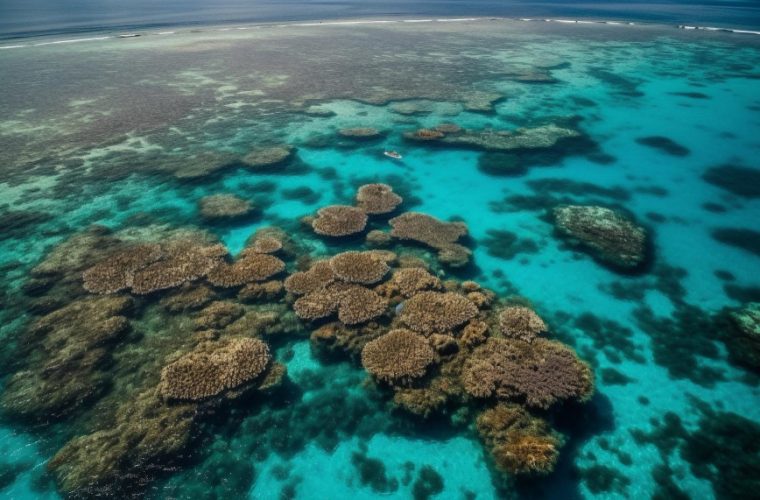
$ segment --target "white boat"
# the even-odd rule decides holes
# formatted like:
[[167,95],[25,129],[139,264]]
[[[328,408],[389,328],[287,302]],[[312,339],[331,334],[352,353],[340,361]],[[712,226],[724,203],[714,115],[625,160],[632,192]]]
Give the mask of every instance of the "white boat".
[[142,36],[139,34],[133,33],[131,34],[121,34],[117,36],[120,38],[129,38]]
[[391,150],[387,150],[383,152],[384,155],[393,159],[400,160],[403,158],[401,154],[396,151]]

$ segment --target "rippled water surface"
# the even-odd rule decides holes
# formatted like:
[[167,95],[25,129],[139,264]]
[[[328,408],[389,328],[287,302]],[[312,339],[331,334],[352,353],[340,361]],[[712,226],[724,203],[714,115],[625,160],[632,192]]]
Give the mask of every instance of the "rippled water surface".
[[[133,495],[160,498],[633,498],[751,498],[760,478],[759,332],[760,270],[760,47],[756,36],[644,26],[479,20],[471,21],[178,30],[174,34],[21,47],[0,51],[0,315],[1,355],[0,494],[13,499]],[[385,192],[376,211],[356,189],[374,183],[388,184],[403,202]],[[505,311],[534,310],[533,323],[506,324]],[[404,272],[421,267],[409,290],[400,284]]]

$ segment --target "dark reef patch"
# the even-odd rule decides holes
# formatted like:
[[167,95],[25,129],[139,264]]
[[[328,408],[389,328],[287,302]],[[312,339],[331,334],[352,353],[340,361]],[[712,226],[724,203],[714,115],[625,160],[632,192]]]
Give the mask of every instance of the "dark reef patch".
[[760,287],[756,286],[742,286],[734,284],[726,284],[723,288],[726,294],[732,299],[741,302],[760,302]]
[[420,470],[416,479],[412,487],[412,493],[414,500],[427,500],[431,497],[443,491],[444,487],[444,482],[443,477],[439,474],[429,465],[424,465]]
[[621,495],[625,495],[627,487],[632,481],[616,469],[600,464],[596,464],[586,468],[578,467],[576,472],[580,478],[591,492],[596,495],[604,493],[616,493]]
[[700,92],[688,91],[682,91],[680,92],[669,92],[670,95],[685,97],[692,99],[700,99],[698,100],[710,99],[709,95]]
[[729,164],[725,164],[709,168],[702,176],[703,180],[720,188],[736,195],[748,198],[755,198],[760,197],[760,171],[759,169]]
[[321,194],[306,186],[301,186],[289,189],[283,189],[282,194],[283,198],[289,200],[298,200],[305,204],[315,204],[320,200]]
[[0,241],[11,239],[19,239],[27,237],[37,228],[44,223],[53,219],[52,215],[45,212],[30,210],[3,210],[0,214],[0,227],[3,229],[0,232]]
[[509,260],[522,253],[529,254],[534,254],[538,252],[539,248],[538,244],[533,239],[527,238],[521,238],[516,234],[511,231],[492,229],[486,232],[487,235],[482,242],[486,248],[489,255],[502,259]]
[[730,412],[707,412],[702,418],[696,431],[687,435],[681,451],[682,458],[688,462],[695,476],[708,481],[712,484],[716,497],[720,500],[747,498],[756,498],[760,487],[760,424]]
[[718,228],[711,231],[711,236],[716,240],[720,242],[746,251],[760,257],[760,231],[756,231],[751,229],[737,228]]
[[652,148],[671,156],[680,157],[684,157],[690,155],[690,150],[684,146],[679,144],[671,139],[663,136],[648,136],[635,139],[638,144]]
[[518,176],[523,175],[527,172],[527,168],[518,155],[509,153],[483,153],[478,160],[478,170],[486,174],[494,176]]
[[706,202],[701,205],[704,210],[714,213],[724,213],[728,211],[728,208],[718,203],[710,202]]
[[630,192],[626,189],[620,186],[606,187],[599,186],[595,184],[568,179],[552,178],[547,178],[528,181],[527,184],[535,193],[540,194],[559,193],[581,197],[598,196],[621,202],[629,200],[631,196]]
[[629,328],[612,320],[601,318],[587,311],[574,319],[573,325],[591,339],[595,351],[603,353],[611,363],[620,363],[624,359],[639,363],[644,363],[645,359],[640,351],[640,347],[633,342],[634,332]]
[[705,387],[712,387],[718,382],[725,380],[723,370],[703,364],[702,358],[714,360],[719,359],[720,352],[714,340],[720,337],[713,319],[710,314],[697,307],[681,303],[670,317],[657,317],[649,307],[641,306],[634,310],[634,316],[639,326],[652,340],[651,344],[655,362],[666,369],[673,379],[686,379]]
[[605,384],[610,385],[626,385],[635,380],[634,379],[613,368],[605,368],[600,371],[601,379]]
[[364,452],[353,452],[351,460],[359,475],[359,479],[362,485],[370,487],[374,492],[386,494],[398,490],[398,480],[394,478],[388,478],[385,465],[381,460],[369,457]]

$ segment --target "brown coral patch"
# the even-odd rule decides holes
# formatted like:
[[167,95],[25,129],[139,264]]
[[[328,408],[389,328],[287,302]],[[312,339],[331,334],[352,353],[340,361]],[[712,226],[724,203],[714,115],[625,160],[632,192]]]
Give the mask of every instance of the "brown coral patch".
[[251,252],[231,264],[224,262],[220,263],[207,274],[207,279],[212,285],[224,288],[236,287],[244,285],[248,283],[263,281],[281,272],[285,269],[285,263],[278,258],[271,255]]
[[269,147],[257,148],[248,153],[243,159],[243,163],[247,166],[256,169],[263,169],[283,164],[292,159],[294,155],[294,149],[289,146],[273,146]]
[[162,369],[159,388],[161,395],[167,399],[197,401],[218,395],[227,390],[236,388],[254,379],[263,373],[271,360],[268,346],[258,339],[244,338],[238,338],[212,342],[202,343],[192,351]]
[[134,273],[138,270],[147,266],[161,259],[164,255],[159,244],[142,244],[134,245],[113,254],[84,272],[82,276],[84,288],[89,292],[103,294],[114,293],[132,287]]
[[503,336],[530,342],[538,335],[546,331],[547,327],[543,320],[530,308],[522,306],[509,306],[502,310],[499,316],[499,329]]
[[226,248],[222,245],[205,246],[186,240],[178,240],[167,245],[164,258],[135,272],[132,280],[131,291],[136,294],[142,295],[165,289],[177,287],[186,282],[197,280],[205,275],[218,264],[227,253]]
[[429,290],[438,290],[442,289],[442,282],[423,268],[403,268],[394,272],[390,283],[396,287],[403,296],[408,298],[422,291]]
[[284,282],[285,289],[289,292],[298,295],[302,295],[310,293],[329,284],[336,279],[329,261],[319,261],[312,265],[310,270],[293,273]]
[[362,210],[356,207],[341,205],[334,205],[322,208],[317,212],[317,216],[311,223],[312,227],[316,233],[320,235],[338,237],[351,235],[363,231],[366,226],[367,220],[367,214]]
[[395,329],[384,335],[367,343],[362,352],[361,358],[363,367],[372,375],[380,380],[391,383],[401,383],[423,376],[428,368],[435,360],[435,353],[425,338],[409,330],[401,329]]
[[467,360],[462,375],[462,382],[467,392],[474,397],[483,398],[495,397],[499,399],[524,399],[527,405],[539,408],[548,408],[556,402],[572,398],[580,400],[586,400],[593,393],[593,376],[589,366],[578,358],[572,349],[560,343],[538,338],[531,343],[501,338],[489,338],[486,343],[478,347]]
[[245,255],[249,252],[264,254],[272,254],[280,251],[283,247],[282,241],[279,239],[272,236],[260,236],[262,237],[255,238],[251,244],[244,249]]
[[200,330],[211,329],[217,329],[225,327],[243,315],[245,310],[241,305],[232,302],[222,301],[215,301],[197,313],[194,322],[196,329]]
[[337,311],[340,321],[347,325],[353,325],[365,322],[378,317],[384,313],[388,305],[388,301],[372,290],[359,285],[342,283],[332,283],[298,299],[293,306],[295,312],[301,319],[314,320],[329,317]]
[[390,269],[383,259],[379,255],[374,252],[364,252],[350,251],[338,254],[332,257],[329,262],[332,270],[335,275],[342,280],[350,283],[371,284],[379,282],[387,273]]
[[369,214],[385,214],[393,211],[402,203],[403,199],[393,191],[392,187],[386,184],[376,183],[361,186],[358,190],[356,196],[357,206]]
[[451,331],[478,315],[478,309],[470,300],[463,296],[452,292],[443,292],[425,291],[417,294],[405,301],[399,319],[411,329],[426,334]]
[[388,221],[392,227],[391,236],[403,240],[411,240],[426,245],[439,251],[439,260],[443,263],[456,267],[461,267],[468,262],[471,254],[470,250],[455,242],[467,233],[467,226],[462,222],[444,222],[425,214],[414,212],[407,212]]
[[230,194],[218,194],[203,197],[199,202],[200,213],[203,218],[208,220],[235,219],[244,217],[252,212],[252,206],[250,202]]
[[261,283],[250,283],[245,286],[239,291],[237,296],[239,300],[250,303],[253,302],[266,302],[275,300],[280,297],[283,292],[283,282],[275,280],[271,280]]

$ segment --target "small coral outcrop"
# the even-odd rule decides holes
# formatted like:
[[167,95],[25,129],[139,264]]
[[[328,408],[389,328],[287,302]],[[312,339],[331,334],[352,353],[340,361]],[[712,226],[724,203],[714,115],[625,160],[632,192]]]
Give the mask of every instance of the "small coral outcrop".
[[363,185],[358,189],[356,197],[357,206],[362,209],[368,214],[386,214],[392,212],[401,204],[403,200],[400,196],[393,192],[393,188],[387,184],[376,183]]
[[559,449],[562,444],[560,437],[549,426],[545,421],[532,415],[518,405],[499,404],[493,408],[486,410],[479,415],[476,422],[477,431],[489,450],[496,467],[504,473],[515,475],[545,475],[553,470],[559,456]]
[[628,217],[614,210],[598,206],[567,205],[557,207],[553,210],[554,222],[556,228],[559,233],[569,239],[570,243],[577,245],[605,264],[625,270],[634,270],[644,264],[646,259],[647,239],[647,234],[644,228],[638,225]]
[[329,264],[335,276],[346,282],[370,285],[378,282],[386,275],[390,269],[384,260],[375,252],[365,252],[349,251],[335,255],[330,259]]
[[83,274],[83,284],[85,289],[92,293],[104,294],[115,293],[131,287],[135,272],[163,258],[164,254],[159,244],[138,244],[114,253],[103,261],[88,269]]
[[221,394],[225,391],[236,388],[255,379],[265,371],[271,359],[268,346],[261,340],[249,338],[238,338],[202,343],[192,351],[162,369],[159,390],[163,397],[172,400],[198,401]]
[[302,295],[310,293],[324,287],[334,281],[336,277],[328,260],[324,260],[315,262],[307,271],[300,271],[292,274],[285,279],[284,286],[287,291],[296,295]]
[[396,287],[401,295],[408,298],[422,291],[431,290],[440,290],[443,286],[441,280],[422,268],[404,268],[395,271],[389,283],[393,286]]
[[388,221],[392,228],[391,235],[397,239],[414,241],[438,250],[439,260],[453,267],[459,267],[467,264],[471,253],[467,248],[457,243],[459,239],[467,234],[467,226],[461,222],[444,222],[425,214],[414,212],[407,212]]
[[369,373],[379,380],[394,384],[401,384],[412,379],[422,377],[428,368],[435,360],[435,352],[424,337],[409,330],[401,329],[395,329],[380,337],[367,343],[362,351],[361,360],[364,367]]
[[250,202],[231,194],[217,194],[203,197],[199,202],[199,208],[201,216],[208,221],[233,220],[245,217],[251,213],[253,208]]
[[577,130],[554,124],[548,124],[532,128],[524,128],[513,130],[495,130],[491,129],[473,130],[462,129],[450,132],[444,132],[440,127],[433,129],[421,129],[403,134],[405,139],[417,142],[433,142],[451,146],[476,149],[488,151],[510,151],[540,149],[547,149],[556,146],[559,141],[580,138],[582,134]]
[[356,140],[370,140],[382,137],[384,133],[376,128],[368,127],[355,127],[353,128],[343,128],[338,131],[338,133],[341,137]]
[[317,216],[311,223],[312,227],[317,234],[325,236],[338,237],[347,236],[359,233],[365,229],[368,217],[364,211],[355,207],[343,205],[333,205],[322,208],[317,212]]
[[258,253],[250,252],[231,264],[225,262],[221,262],[207,273],[207,281],[216,287],[227,288],[242,286],[252,282],[259,282],[264,281],[281,272],[285,269],[285,263],[275,256],[264,253]]
[[498,318],[499,324],[499,330],[503,336],[530,342],[537,336],[545,332],[547,328],[543,320],[532,309],[522,306],[508,306],[501,311]]
[[441,333],[450,332],[474,318],[478,313],[478,308],[468,299],[462,295],[452,292],[422,291],[404,302],[399,318],[402,323],[413,330],[428,335],[434,333]]
[[243,163],[247,166],[255,170],[263,170],[282,165],[286,163],[292,159],[295,153],[294,149],[289,146],[273,146],[267,147],[257,148],[249,152],[243,159]]

